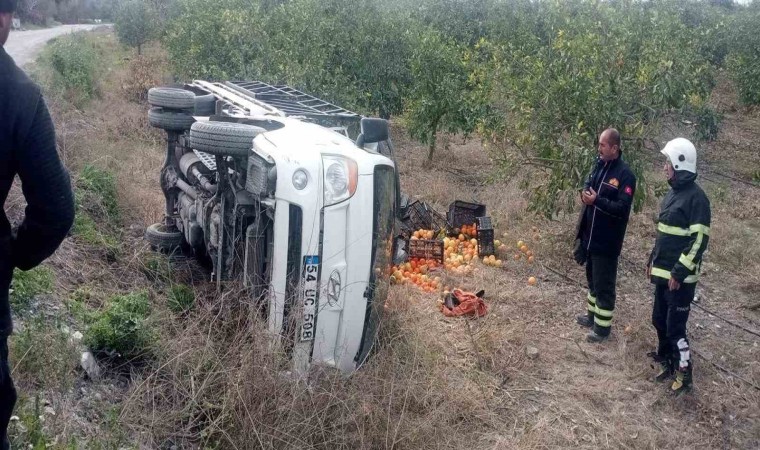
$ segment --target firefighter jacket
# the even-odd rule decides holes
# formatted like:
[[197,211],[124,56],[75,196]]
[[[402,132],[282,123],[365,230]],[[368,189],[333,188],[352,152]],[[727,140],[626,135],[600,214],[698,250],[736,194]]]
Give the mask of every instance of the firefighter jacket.
[[695,182],[697,175],[687,171],[677,171],[674,180],[669,181],[671,189],[663,199],[657,225],[657,238],[649,260],[651,268],[651,282],[657,284],[666,284],[671,277],[681,283],[694,283],[698,281],[703,254],[707,247],[710,234],[711,211],[709,200],[701,188]]
[[627,226],[636,186],[636,177],[628,166],[623,160],[622,155],[616,159],[608,162],[599,159],[584,185],[584,189],[593,188],[597,193],[597,197],[593,205],[584,207],[581,213],[578,236],[582,241],[583,247],[588,253],[599,254],[615,257],[620,255]]

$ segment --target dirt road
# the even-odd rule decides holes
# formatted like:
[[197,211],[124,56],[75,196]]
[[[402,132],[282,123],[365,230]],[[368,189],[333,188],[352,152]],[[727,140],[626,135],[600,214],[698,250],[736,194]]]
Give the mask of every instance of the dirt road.
[[103,25],[62,25],[62,26],[46,29],[23,31],[11,31],[8,41],[5,46],[5,50],[14,60],[19,67],[22,67],[33,60],[47,41],[56,37],[78,31],[90,30]]

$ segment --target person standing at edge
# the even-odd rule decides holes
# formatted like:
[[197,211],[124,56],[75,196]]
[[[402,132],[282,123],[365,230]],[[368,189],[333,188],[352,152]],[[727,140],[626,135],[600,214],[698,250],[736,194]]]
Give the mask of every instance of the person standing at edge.
[[0,198],[4,204],[16,175],[20,177],[22,190],[27,204],[23,221],[14,231],[4,211],[0,215],[0,450],[10,449],[7,428],[18,395],[10,377],[8,357],[8,340],[13,328],[9,300],[9,291],[14,269],[29,270],[37,266],[54,252],[66,236],[74,221],[74,205],[69,176],[62,164],[57,153],[54,126],[40,90],[14,62],[4,49],[11,27],[17,0],[0,0]]
[[677,138],[667,143],[661,151],[666,157],[664,170],[671,188],[662,201],[657,227],[657,238],[647,266],[647,275],[655,286],[652,320],[658,336],[658,350],[649,354],[662,366],[660,372],[656,377],[656,381],[666,381],[676,376],[671,386],[673,393],[679,394],[690,389],[692,384],[692,363],[686,331],[686,326],[700,271],[702,256],[707,248],[710,236],[711,210],[709,199],[696,182],[697,153],[693,144],[685,138]]
[[586,264],[586,273],[588,285],[587,306],[587,313],[577,317],[577,322],[581,325],[592,329],[587,336],[588,342],[602,342],[609,337],[616,297],[616,280],[618,261],[622,246],[636,187],[636,177],[622,158],[620,146],[621,140],[619,132],[613,128],[608,128],[600,134],[598,147],[599,157],[581,192],[581,200],[584,206],[579,220],[574,252],[574,257],[579,264]]

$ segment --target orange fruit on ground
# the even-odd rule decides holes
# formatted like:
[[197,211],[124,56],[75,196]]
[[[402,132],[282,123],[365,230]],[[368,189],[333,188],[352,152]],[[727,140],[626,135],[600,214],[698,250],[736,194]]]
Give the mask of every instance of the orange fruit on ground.
[[529,276],[528,283],[529,285],[533,286],[535,285],[537,281],[536,278],[531,276],[530,278]]
[[517,242],[517,248],[519,249],[521,248],[525,245],[523,241],[521,240]]
[[532,250],[528,250],[526,253],[526,254],[528,257],[532,257],[534,254]]
[[531,263],[531,265],[534,261],[534,255],[533,257],[532,255],[528,257],[528,263]]
[[521,255],[519,253],[514,255],[514,259],[515,261],[519,261],[521,259]]
[[523,253],[527,253],[528,251],[528,247],[525,245],[523,245],[520,249]]

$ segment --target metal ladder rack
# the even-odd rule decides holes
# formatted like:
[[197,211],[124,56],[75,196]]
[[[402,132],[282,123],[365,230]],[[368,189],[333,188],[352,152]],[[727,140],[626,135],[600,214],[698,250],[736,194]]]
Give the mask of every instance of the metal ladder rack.
[[358,114],[285,85],[272,85],[258,81],[229,81],[224,84],[240,93],[273,107],[289,116],[321,116],[341,118],[361,118]]

